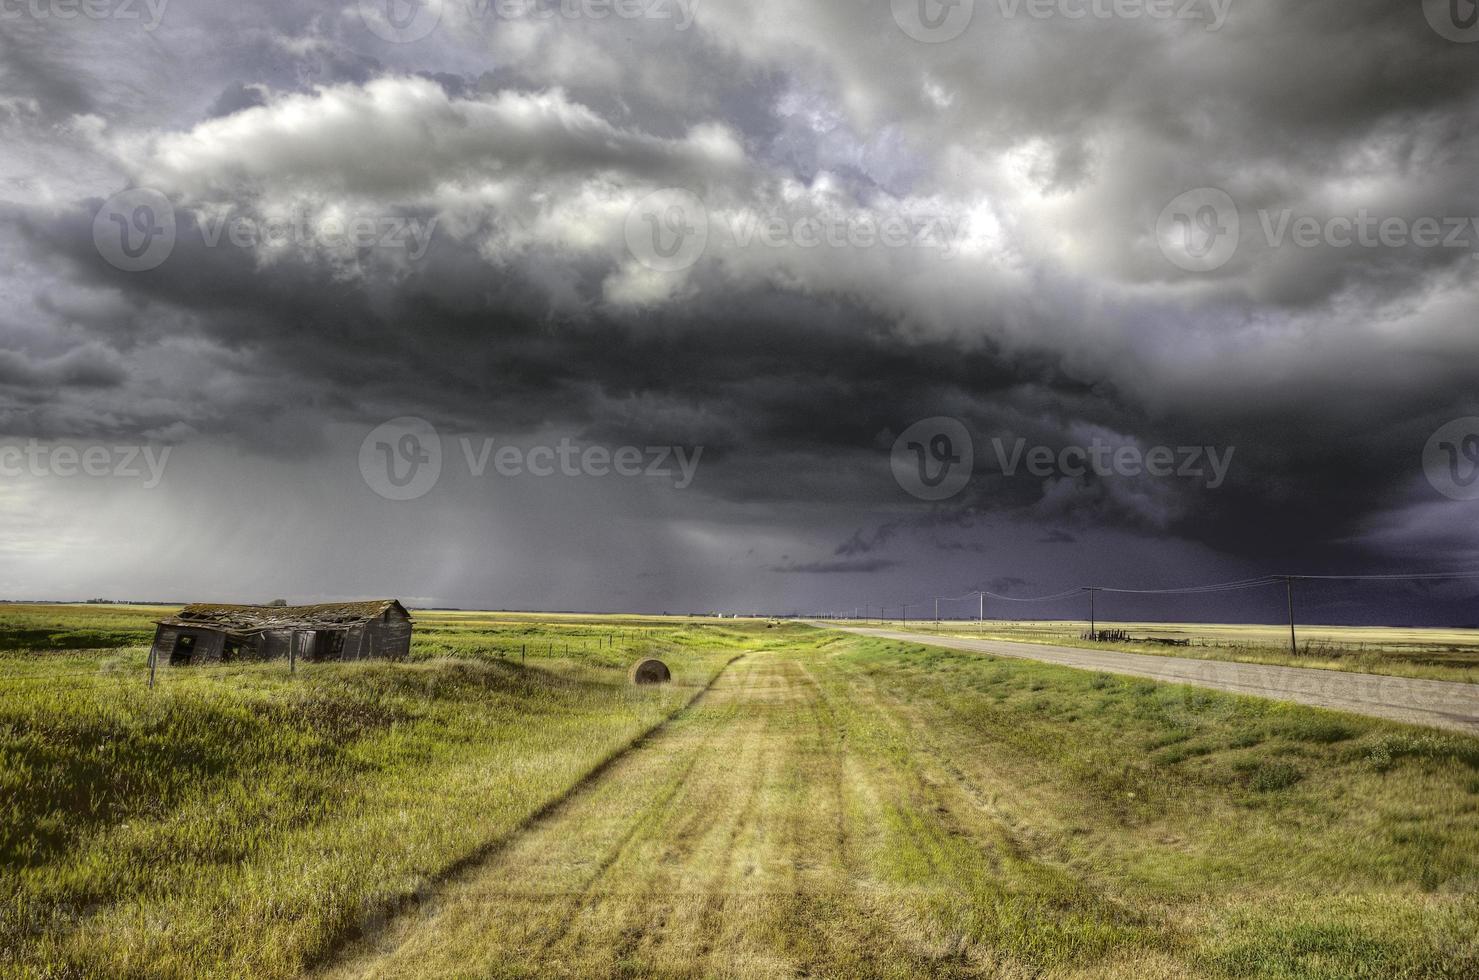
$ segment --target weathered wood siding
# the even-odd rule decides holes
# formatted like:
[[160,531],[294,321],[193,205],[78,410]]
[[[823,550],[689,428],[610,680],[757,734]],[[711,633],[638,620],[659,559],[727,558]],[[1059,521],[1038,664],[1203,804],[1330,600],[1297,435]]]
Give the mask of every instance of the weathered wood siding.
[[158,624],[150,653],[157,664],[167,663],[168,656],[172,648],[177,632],[175,628]]
[[393,660],[405,660],[409,654],[412,631],[412,622],[396,610],[391,609],[365,626],[366,638],[367,656]]
[[193,637],[195,642],[188,664],[195,665],[211,662],[219,662],[226,636],[221,632],[204,628],[194,628],[158,626],[151,650],[158,665],[169,665],[181,637]]
[[263,659],[286,659],[296,650],[297,659],[306,661],[321,660],[406,659],[409,654],[413,623],[409,617],[394,606],[375,619],[353,625],[324,628],[275,629],[244,635],[203,626],[158,624],[151,649],[157,664],[168,665],[180,636],[193,637],[195,644],[189,663],[193,665],[220,663],[227,643],[233,644],[232,660]]
[[291,634],[281,631],[272,631],[261,634],[258,647],[258,655],[263,659],[269,659],[284,658],[288,656],[288,639]]

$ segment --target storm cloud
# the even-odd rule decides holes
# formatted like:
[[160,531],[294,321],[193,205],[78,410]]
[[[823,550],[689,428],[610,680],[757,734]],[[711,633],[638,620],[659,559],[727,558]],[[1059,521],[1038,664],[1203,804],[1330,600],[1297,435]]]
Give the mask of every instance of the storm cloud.
[[[759,3],[424,3],[396,12],[365,3],[163,5],[158,20],[38,17],[48,6],[8,6],[0,20],[0,298],[0,441],[161,442],[178,448],[155,491],[25,473],[7,487],[0,590],[13,595],[122,594],[211,598],[399,594],[434,603],[548,608],[823,609],[955,594],[996,580],[1027,596],[1090,582],[1156,587],[1263,573],[1458,568],[1479,558],[1479,504],[1435,486],[1423,454],[1441,426],[1478,414],[1479,63],[1433,24],[1434,5],[1369,2],[1146,4],[1132,17],[1103,4]],[[506,477],[468,472],[457,439],[541,445],[704,447],[696,479],[682,490],[640,477]],[[417,499],[387,499],[356,461],[376,427],[407,416],[425,421],[441,438],[441,479]],[[946,498],[911,492],[897,458],[901,433],[928,419],[956,420],[973,449],[969,480]],[[1467,594],[1387,592],[1363,610],[1331,602],[1329,617],[1461,617]],[[1158,446],[1234,452],[1222,480],[1147,466]],[[118,256],[168,207],[170,242],[156,265]],[[176,527],[196,548],[161,549],[116,522],[120,512]],[[1050,470],[1005,472],[992,440],[1043,448]],[[1143,460],[1104,471],[1057,466],[1101,445]],[[1263,616],[1257,607],[1183,606],[1166,614]],[[270,554],[285,536],[302,556],[286,566]],[[201,576],[198,555],[241,555]],[[362,530],[393,525],[392,545]]]

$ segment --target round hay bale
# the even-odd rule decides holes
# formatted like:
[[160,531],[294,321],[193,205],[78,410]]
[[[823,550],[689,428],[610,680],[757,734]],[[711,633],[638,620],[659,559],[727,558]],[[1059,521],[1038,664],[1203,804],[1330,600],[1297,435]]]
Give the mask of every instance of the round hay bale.
[[632,667],[629,675],[632,683],[640,685],[671,682],[671,673],[667,665],[660,660],[653,658],[647,658],[638,662]]

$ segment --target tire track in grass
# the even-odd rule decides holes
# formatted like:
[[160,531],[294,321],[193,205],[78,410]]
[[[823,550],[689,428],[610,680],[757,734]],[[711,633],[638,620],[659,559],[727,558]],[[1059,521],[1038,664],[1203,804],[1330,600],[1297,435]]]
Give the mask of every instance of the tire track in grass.
[[[597,887],[643,840],[659,837],[659,831],[672,812],[684,812],[674,805],[679,797],[689,791],[695,772],[707,756],[714,741],[725,726],[717,722],[705,725],[706,731],[700,743],[694,747],[681,772],[669,779],[660,794],[647,803],[616,846],[608,851],[582,889],[577,901],[566,916],[562,925],[542,947],[541,953],[547,955],[561,942],[569,938],[582,917],[594,912],[607,896]],[[623,928],[613,949],[614,959],[618,960],[636,947],[647,932],[645,923],[655,917],[662,921],[672,912],[671,904],[660,898],[654,888],[650,886],[641,891],[642,922],[635,928]],[[670,841],[670,852],[681,855],[691,851],[711,821],[703,811],[690,808],[674,834],[664,838]],[[725,722],[731,721],[736,712],[735,702],[724,705]],[[752,670],[745,673],[745,682],[754,677]],[[661,914],[654,915],[654,904],[662,907]]]
[[390,920],[376,937],[349,936],[309,963],[308,972],[318,974],[340,975],[356,963],[373,959],[388,942],[394,942],[422,916],[427,906],[436,902],[438,895],[510,849],[519,839],[569,805],[602,779],[623,760],[643,748],[700,705],[731,668],[747,656],[744,652],[730,658],[685,702],[666,717],[605,757],[565,790],[544,803],[504,834],[444,867],[416,892],[399,896],[387,903]]
[[[764,720],[745,716],[740,707],[755,691],[755,670],[746,673],[739,697],[735,699],[723,729],[726,765],[715,767],[715,742],[719,724],[694,754],[701,767],[697,777],[684,783],[672,833],[664,834],[661,825],[653,828],[651,843],[662,853],[646,868],[631,868],[635,876],[647,872],[639,889],[612,895],[620,923],[619,937],[613,948],[612,962],[630,962],[660,952],[671,936],[694,936],[692,960],[708,956],[716,926],[715,882],[727,881],[734,846],[753,816],[758,780],[751,777],[738,786],[729,774],[763,770],[767,759],[757,736],[764,729]],[[671,879],[694,867],[708,869],[708,881],[693,890],[675,886]]]
[[[708,701],[655,739],[444,897],[444,904],[388,955],[355,964],[357,972],[380,976],[553,975],[598,976],[795,976],[799,963],[826,968],[832,961],[863,962],[845,952],[866,938],[847,894],[835,895],[797,871],[803,853],[832,865],[825,847],[817,850],[805,824],[818,819],[830,829],[832,817],[810,812],[828,785],[811,786],[807,755],[826,734],[797,665],[770,662],[725,679]],[[826,923],[817,913],[834,907],[848,913],[850,944],[817,944],[806,931]],[[793,899],[805,922],[786,915]],[[670,779],[674,764],[685,768],[684,779]],[[578,914],[569,914],[571,893],[580,904]]]
[[[396,946],[349,965],[344,974],[389,977],[469,976],[959,976],[964,964],[932,953],[912,914],[898,905],[914,901],[907,889],[879,890],[866,867],[853,865],[853,822],[871,827],[914,786],[907,760],[880,753],[867,740],[849,740],[840,727],[858,718],[827,701],[823,689],[800,662],[769,656],[718,683],[709,697],[483,866],[444,892],[425,918],[409,925]],[[873,801],[855,793],[848,780],[852,766],[882,781]]]
[[[913,763],[907,806],[911,816],[900,830],[930,869],[927,880],[950,881],[952,889],[965,889],[950,903],[987,911],[985,939],[1004,942],[1007,948],[984,951],[993,959],[1001,954],[1033,969],[1090,966],[1120,942],[1140,935],[1141,915],[1058,862],[1023,843],[988,791],[963,771],[933,733],[938,723],[924,716],[913,703],[884,688],[874,677],[845,677],[852,703],[886,725],[888,739],[907,746]],[[963,839],[980,843],[975,862],[961,862],[955,843]],[[930,917],[940,919],[929,894],[921,894]],[[959,932],[955,942],[964,958],[969,937]]]
[[[723,930],[725,923],[722,915],[729,905],[737,851],[742,837],[753,831],[760,813],[760,804],[771,769],[771,754],[762,750],[773,726],[773,717],[768,713],[758,738],[748,740],[745,749],[759,754],[758,771],[749,781],[744,800],[737,812],[717,856],[714,872],[704,896],[696,932],[700,939],[699,953],[706,963],[711,963],[719,946],[716,938]],[[750,767],[741,765],[742,770]]]
[[[688,895],[674,896],[661,891],[661,859],[632,868],[654,840],[670,848],[680,866],[707,829],[699,826],[692,833],[662,834],[669,820],[694,821],[703,808],[689,804],[696,781],[712,798],[717,787],[701,761],[721,755],[714,741],[731,731],[741,704],[732,692],[753,687],[757,668],[751,667],[735,679],[732,672],[714,681],[704,698],[606,771],[478,869],[447,888],[422,919],[405,924],[394,948],[371,950],[341,971],[344,975],[467,975],[469,958],[448,962],[447,943],[472,949],[493,945],[503,957],[480,972],[520,973],[510,962],[559,964],[583,952],[579,942],[608,925],[612,910],[621,913],[623,900],[639,907],[645,920],[660,927]],[[609,963],[613,949],[638,944],[643,930],[606,931],[597,947]],[[517,948],[516,959],[507,955],[510,947]]]

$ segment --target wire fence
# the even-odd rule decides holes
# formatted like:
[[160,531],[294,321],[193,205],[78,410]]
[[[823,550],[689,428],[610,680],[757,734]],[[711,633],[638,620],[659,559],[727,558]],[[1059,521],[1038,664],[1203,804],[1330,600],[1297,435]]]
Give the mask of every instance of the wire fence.
[[985,627],[986,600],[1019,604],[1061,602],[1078,597],[1087,597],[1089,630],[1084,639],[1106,640],[1114,637],[1101,637],[1097,625],[1096,596],[1101,593],[1123,596],[1177,597],[1222,594],[1280,587],[1285,591],[1291,649],[1298,651],[1295,584],[1321,582],[1402,583],[1479,581],[1479,569],[1457,571],[1344,575],[1270,574],[1216,583],[1153,589],[1144,589],[1091,585],[1079,586],[1045,595],[1015,596],[978,588],[958,595],[923,597],[891,602],[871,602],[854,608],[850,617],[835,611],[825,618],[874,621],[873,610],[878,612],[876,619],[880,624],[889,621],[888,612],[898,610],[901,622],[908,623],[910,609],[933,609],[933,616],[915,616],[915,622],[931,621],[941,623],[940,604],[972,600],[978,603],[977,620]]
[[[247,658],[191,664],[187,667],[170,666],[167,652],[158,658],[152,644],[87,650],[7,650],[0,654],[0,692],[13,692],[29,684],[44,683],[83,689],[98,681],[120,681],[152,688],[170,676],[195,677],[217,673],[240,674],[241,670],[295,674],[306,668],[346,663],[419,663],[442,657],[524,663],[531,659],[557,659],[615,650],[630,651],[634,646],[643,648],[664,637],[666,630],[649,627],[622,627],[611,629],[548,623],[548,628],[513,628],[501,623],[503,628],[484,634],[473,625],[451,624],[454,630],[440,635],[434,626],[420,635],[421,649],[413,643],[412,654],[405,659],[319,660],[287,655],[269,658]],[[100,658],[94,668],[38,669],[38,660],[53,657],[70,659],[87,654]],[[474,641],[475,650],[461,649],[448,639]]]

